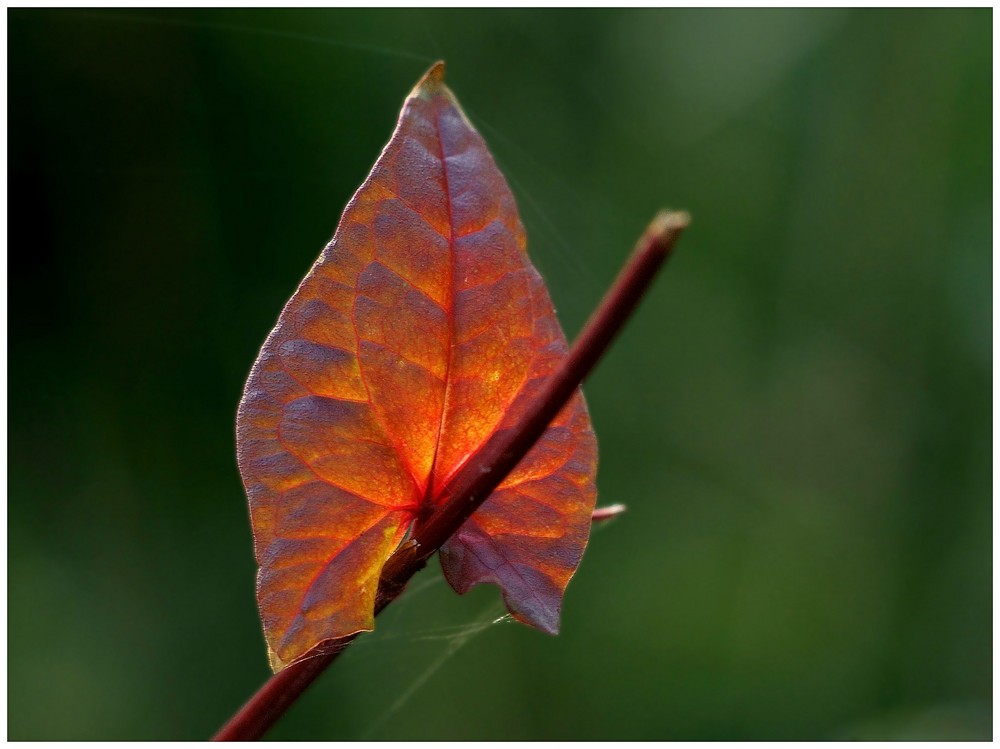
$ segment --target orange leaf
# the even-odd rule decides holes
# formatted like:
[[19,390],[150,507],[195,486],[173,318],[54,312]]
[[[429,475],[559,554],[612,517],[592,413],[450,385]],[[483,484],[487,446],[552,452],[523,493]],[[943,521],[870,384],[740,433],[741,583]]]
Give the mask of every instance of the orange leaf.
[[[444,66],[438,62],[408,96],[393,135],[366,180],[349,203],[332,240],[285,307],[251,370],[237,417],[237,457],[249,499],[258,565],[257,594],[272,666],[277,671],[323,641],[373,628],[374,599],[382,566],[416,519],[434,511],[441,487],[495,432],[513,428],[534,394],[568,351],[543,282],[525,254],[525,234],[511,193],[483,141],[443,82]],[[581,392],[576,394],[521,463],[440,551],[448,582],[460,593],[483,581],[500,585],[507,607],[517,619],[551,633],[558,632],[561,598],[586,546],[595,499],[596,443]]]

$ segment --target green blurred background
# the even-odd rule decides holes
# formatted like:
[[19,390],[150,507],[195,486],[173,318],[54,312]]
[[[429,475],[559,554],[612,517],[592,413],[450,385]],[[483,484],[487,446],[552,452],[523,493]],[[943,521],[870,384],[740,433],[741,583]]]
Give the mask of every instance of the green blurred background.
[[251,362],[284,302],[332,233],[342,209],[387,140],[404,95],[433,60],[447,59],[449,82],[493,150],[518,199],[534,256],[572,338],[658,206],[687,207],[695,221],[653,292],[586,388],[601,449],[601,501],[628,503],[629,514],[597,531],[566,599],[563,634],[554,639],[515,624],[489,624],[502,613],[492,587],[457,598],[434,569],[298,703],[271,735],[288,739],[801,739],[988,738],[992,735],[991,408],[991,10],[937,11],[267,11],[8,11],[9,231],[8,725],[10,739],[197,739],[209,736],[269,674],[254,599],[251,536],[234,454],[234,413]]

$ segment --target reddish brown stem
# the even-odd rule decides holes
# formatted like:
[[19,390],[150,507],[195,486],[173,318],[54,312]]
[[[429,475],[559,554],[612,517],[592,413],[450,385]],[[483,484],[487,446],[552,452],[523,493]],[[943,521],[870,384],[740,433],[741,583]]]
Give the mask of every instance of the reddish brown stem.
[[[580,334],[559,370],[552,376],[516,429],[493,436],[480,450],[442,489],[443,504],[426,522],[414,529],[413,538],[393,555],[384,566],[376,599],[376,615],[399,596],[412,576],[426,565],[426,561],[460,526],[476,510],[528,452],[596,364],[634,310],[690,220],[686,213],[659,212],[641,239],[629,261]],[[215,734],[214,741],[259,740],[317,677],[357,636],[324,642],[274,676]],[[594,512],[594,522],[614,516],[625,508],[617,505]]]

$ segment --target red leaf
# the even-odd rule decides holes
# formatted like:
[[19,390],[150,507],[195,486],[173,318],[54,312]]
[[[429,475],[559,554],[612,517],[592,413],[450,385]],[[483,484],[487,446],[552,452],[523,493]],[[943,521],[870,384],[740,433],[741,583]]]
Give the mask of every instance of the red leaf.
[[[510,191],[483,141],[443,82],[444,65],[438,62],[407,97],[393,136],[342,216],[336,234],[282,312],[251,370],[237,418],[238,460],[249,498],[259,572],[257,594],[273,669],[278,670],[323,641],[373,628],[374,598],[381,568],[416,518],[434,510],[441,487],[494,433],[515,425],[532,396],[568,351],[544,283],[525,255],[525,235]],[[561,598],[586,545],[595,498],[596,444],[581,392],[577,393],[522,462],[440,551],[448,582],[460,593],[484,581],[499,585],[508,608],[517,619],[551,633],[558,632]]]

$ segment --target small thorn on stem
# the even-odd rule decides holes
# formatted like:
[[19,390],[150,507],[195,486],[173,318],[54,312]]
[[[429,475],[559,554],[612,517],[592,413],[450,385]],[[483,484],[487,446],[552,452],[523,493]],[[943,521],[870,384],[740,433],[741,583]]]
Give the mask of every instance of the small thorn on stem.
[[596,508],[592,513],[592,523],[600,523],[614,518],[624,513],[627,509],[624,504],[613,504],[608,506]]

